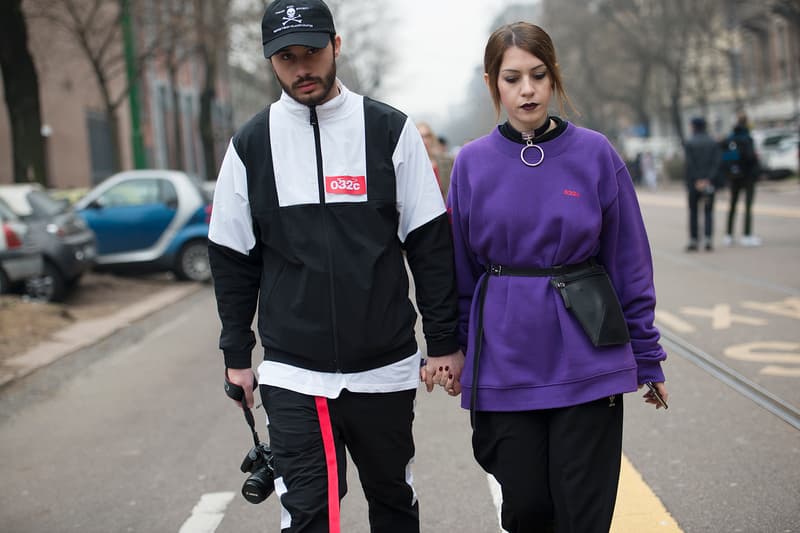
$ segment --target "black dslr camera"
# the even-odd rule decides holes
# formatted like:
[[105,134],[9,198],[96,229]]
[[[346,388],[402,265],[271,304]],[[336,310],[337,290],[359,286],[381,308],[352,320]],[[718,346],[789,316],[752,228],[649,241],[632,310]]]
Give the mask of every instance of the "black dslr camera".
[[[225,385],[225,392],[231,398],[237,401],[241,400],[245,418],[251,430],[254,441],[254,446],[247,454],[240,467],[242,472],[251,474],[245,482],[242,488],[242,494],[247,501],[254,504],[261,503],[273,492],[275,475],[274,466],[274,459],[268,444],[261,442],[255,429],[255,422],[251,411],[244,403],[244,392],[243,388],[228,381],[226,376]],[[258,384],[254,382],[254,390]]]
[[273,464],[274,460],[269,446],[266,443],[260,442],[250,450],[240,466],[241,472],[252,473],[243,484],[242,493],[245,499],[251,503],[255,504],[260,503],[266,499],[274,490],[274,482],[275,474]]

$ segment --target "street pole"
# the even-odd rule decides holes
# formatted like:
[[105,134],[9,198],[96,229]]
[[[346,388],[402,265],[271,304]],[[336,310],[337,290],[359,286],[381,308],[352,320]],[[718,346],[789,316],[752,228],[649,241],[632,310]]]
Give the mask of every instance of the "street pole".
[[130,111],[132,152],[134,168],[141,169],[147,166],[140,121],[140,110],[138,90],[138,78],[136,64],[135,43],[132,25],[129,0],[121,0],[121,6],[122,14],[121,18],[128,84],[129,88],[128,95]]

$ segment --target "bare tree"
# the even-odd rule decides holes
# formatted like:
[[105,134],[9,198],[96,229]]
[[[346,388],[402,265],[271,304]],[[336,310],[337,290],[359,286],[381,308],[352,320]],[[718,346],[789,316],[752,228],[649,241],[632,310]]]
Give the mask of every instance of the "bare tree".
[[[104,112],[111,131],[113,169],[117,170],[121,169],[121,142],[117,110],[126,100],[129,90],[129,80],[125,80],[126,64],[123,46],[121,21],[122,13],[120,0],[31,0],[31,17],[39,17],[51,23],[55,31],[63,31],[72,38],[84,55],[92,71],[104,105]],[[136,75],[130,82],[135,84],[145,60],[153,53],[152,48],[138,52],[135,69]]]
[[385,38],[391,29],[392,20],[388,17],[385,0],[329,0],[328,4],[334,14],[337,32],[345,37],[342,54],[336,64],[346,84],[358,93],[373,95],[380,89],[393,62],[393,50],[390,45],[393,40]]
[[620,108],[633,117],[634,121],[646,131],[650,132],[652,119],[650,104],[653,75],[653,66],[651,62],[643,59],[636,49],[628,45],[615,29],[613,23],[598,14],[597,4],[576,0],[565,0],[561,2],[549,2],[545,4],[545,24],[557,48],[565,84],[582,115],[582,122],[587,126],[613,135]]
[[198,35],[198,49],[200,60],[205,72],[203,88],[201,92],[199,126],[206,171],[210,175],[215,173],[217,166],[217,157],[212,109],[216,94],[216,84],[222,65],[226,64],[229,47],[228,25],[231,18],[232,0],[194,0],[195,20],[195,30]]
[[172,97],[173,140],[174,150],[172,154],[171,167],[184,170],[183,133],[180,92],[180,84],[178,78],[180,70],[198,51],[198,43],[201,34],[195,23],[198,17],[193,17],[193,4],[180,0],[164,0],[154,4],[154,11],[147,24],[153,39],[152,44],[166,70]]
[[27,25],[21,7],[21,0],[6,0],[0,3],[0,69],[2,73],[5,97],[11,128],[13,160],[13,174],[15,182],[24,182],[32,180],[47,185],[45,146],[41,134],[41,118],[38,75],[28,46]]

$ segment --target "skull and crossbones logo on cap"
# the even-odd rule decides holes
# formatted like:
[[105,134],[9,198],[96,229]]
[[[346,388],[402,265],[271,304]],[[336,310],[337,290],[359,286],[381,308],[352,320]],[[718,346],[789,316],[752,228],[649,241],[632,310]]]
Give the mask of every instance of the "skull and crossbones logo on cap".
[[302,23],[301,16],[293,5],[289,5],[286,10],[286,16],[282,18],[282,25],[284,26],[290,22]]

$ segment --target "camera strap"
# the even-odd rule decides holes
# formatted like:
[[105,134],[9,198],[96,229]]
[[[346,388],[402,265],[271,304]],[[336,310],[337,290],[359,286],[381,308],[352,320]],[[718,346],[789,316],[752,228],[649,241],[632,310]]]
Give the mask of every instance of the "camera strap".
[[[255,446],[259,446],[260,440],[255,429],[255,421],[251,409],[246,405],[244,395],[244,389],[241,387],[229,381],[227,375],[227,370],[226,368],[224,389],[228,397],[234,400],[241,402],[241,406],[247,423],[251,430],[254,440]],[[257,386],[257,382],[254,375],[253,390],[255,390]]]
[[255,423],[253,415],[251,409],[247,407],[243,403],[242,407],[244,414],[246,420],[249,426],[253,436],[255,446],[258,446],[260,444],[260,440],[255,428]]

